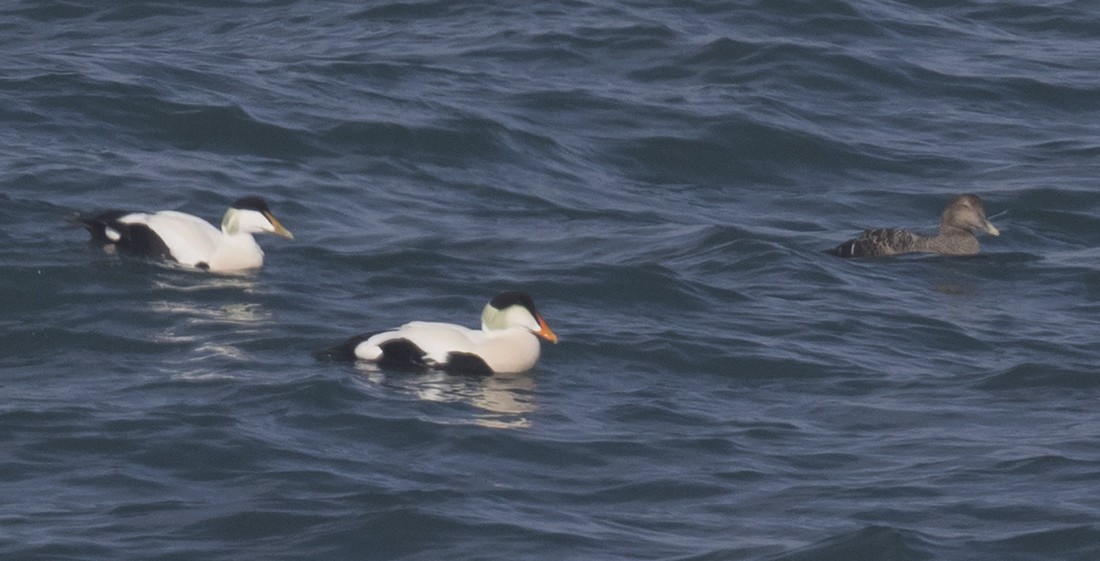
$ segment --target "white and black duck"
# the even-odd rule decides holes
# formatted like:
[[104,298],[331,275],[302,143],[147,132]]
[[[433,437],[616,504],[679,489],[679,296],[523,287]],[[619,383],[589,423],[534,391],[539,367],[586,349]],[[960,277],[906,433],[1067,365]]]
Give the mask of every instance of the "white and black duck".
[[389,331],[369,333],[352,337],[335,347],[314,354],[320,360],[367,361],[381,368],[410,370],[435,369],[458,374],[518,373],[531,369],[540,357],[540,338],[557,343],[557,337],[544,320],[527,292],[509,291],[496,295],[483,309],[480,329],[472,329],[456,324],[415,321]]
[[225,213],[219,229],[202,219],[195,216],[175,211],[140,212],[113,210],[90,216],[77,215],[74,219],[91,233],[93,241],[126,253],[170,260],[187,267],[219,273],[231,273],[257,269],[263,266],[264,253],[253,237],[256,233],[269,233],[293,240],[293,235],[275,218],[264,199],[254,196],[237,199]]

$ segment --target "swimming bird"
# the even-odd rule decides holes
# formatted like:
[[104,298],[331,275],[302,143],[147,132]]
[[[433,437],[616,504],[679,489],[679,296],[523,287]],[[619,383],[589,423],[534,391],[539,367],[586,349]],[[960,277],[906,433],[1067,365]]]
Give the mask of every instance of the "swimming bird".
[[1000,231],[986,219],[982,200],[975,194],[964,194],[956,197],[943,211],[939,234],[932,236],[926,236],[901,229],[867,229],[860,237],[845,242],[828,252],[841,257],[875,257],[917,252],[936,253],[947,255],[971,255],[979,253],[980,245],[974,234],[976,229],[997,237]]
[[271,233],[291,240],[294,236],[276,219],[263,199],[254,195],[236,200],[225,213],[219,230],[206,221],[195,216],[175,211],[141,212],[112,210],[88,217],[78,215],[73,219],[89,231],[94,241],[127,253],[167,259],[188,267],[220,273],[230,273],[261,268],[265,254],[252,235],[256,233]]
[[414,370],[439,369],[450,373],[484,375],[496,373],[516,373],[528,370],[534,366],[540,354],[539,337],[557,343],[557,337],[539,313],[530,295],[520,291],[507,291],[496,295],[484,308],[481,315],[481,328],[477,330],[454,324],[416,321],[405,324],[394,330],[353,336],[335,347],[314,354],[320,360],[367,361],[383,368]]

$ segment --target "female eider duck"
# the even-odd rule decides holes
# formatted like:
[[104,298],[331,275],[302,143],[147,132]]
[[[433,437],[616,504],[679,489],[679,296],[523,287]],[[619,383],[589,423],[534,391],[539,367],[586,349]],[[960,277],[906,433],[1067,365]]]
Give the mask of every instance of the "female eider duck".
[[974,230],[981,230],[996,237],[1001,232],[986,219],[982,200],[975,194],[963,194],[955,198],[943,211],[939,234],[934,236],[926,236],[900,229],[868,229],[858,238],[844,242],[829,252],[840,257],[874,257],[919,252],[949,255],[973,255],[979,253],[980,245],[974,234]]
[[237,199],[224,214],[220,230],[196,216],[174,211],[162,211],[149,213],[113,210],[89,217],[76,216],[75,220],[90,232],[94,241],[127,253],[167,259],[188,267],[219,273],[231,273],[260,268],[263,264],[264,253],[253,237],[253,233],[271,233],[291,240],[294,236],[274,217],[265,201],[259,197],[251,196]]
[[476,330],[453,324],[417,321],[405,324],[395,330],[357,335],[337,346],[314,354],[320,360],[368,361],[382,368],[414,370],[436,369],[455,374],[489,375],[495,373],[517,373],[532,369],[540,355],[539,337],[557,343],[557,337],[538,312],[531,297],[526,292],[508,291],[497,295],[484,307],[481,317],[481,330]]

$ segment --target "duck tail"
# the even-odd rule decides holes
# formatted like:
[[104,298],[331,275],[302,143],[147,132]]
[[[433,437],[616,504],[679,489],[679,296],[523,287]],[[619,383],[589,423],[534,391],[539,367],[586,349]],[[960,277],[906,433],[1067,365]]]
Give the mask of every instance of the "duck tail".
[[358,345],[373,336],[376,333],[365,333],[351,337],[340,343],[334,346],[313,352],[313,357],[317,360],[325,362],[355,362],[358,358],[354,351]]

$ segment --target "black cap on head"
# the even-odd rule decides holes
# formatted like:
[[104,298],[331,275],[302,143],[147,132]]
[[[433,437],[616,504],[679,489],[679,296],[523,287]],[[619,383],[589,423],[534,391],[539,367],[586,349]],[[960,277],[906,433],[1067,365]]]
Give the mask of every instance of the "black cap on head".
[[265,200],[257,196],[248,196],[235,200],[231,206],[231,208],[246,210],[252,210],[266,213],[270,213],[270,210]]
[[502,310],[514,305],[520,305],[524,307],[535,317],[540,317],[532,298],[528,293],[521,291],[507,291],[498,294],[490,301],[490,305],[499,310]]

